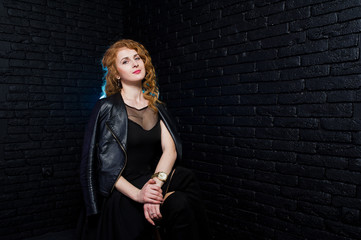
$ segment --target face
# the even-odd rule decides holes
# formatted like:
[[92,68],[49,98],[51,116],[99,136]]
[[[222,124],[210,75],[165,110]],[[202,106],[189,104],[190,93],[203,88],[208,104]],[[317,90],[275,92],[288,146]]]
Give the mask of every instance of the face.
[[136,50],[127,48],[120,48],[117,54],[116,61],[116,68],[118,72],[118,76],[116,77],[120,77],[122,84],[139,84],[144,79],[145,75],[145,68],[144,63],[140,56],[138,54]]

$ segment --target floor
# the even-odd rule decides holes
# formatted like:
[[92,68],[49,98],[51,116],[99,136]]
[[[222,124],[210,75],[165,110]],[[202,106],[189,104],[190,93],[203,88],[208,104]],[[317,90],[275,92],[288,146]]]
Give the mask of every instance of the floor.
[[73,229],[69,229],[71,230],[67,230],[59,232],[48,233],[44,235],[39,236],[25,239],[23,240],[75,240],[74,231]]

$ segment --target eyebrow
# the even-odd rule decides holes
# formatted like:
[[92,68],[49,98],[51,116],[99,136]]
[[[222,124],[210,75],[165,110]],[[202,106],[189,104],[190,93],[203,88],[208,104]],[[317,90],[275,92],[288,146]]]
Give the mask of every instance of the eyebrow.
[[[124,59],[129,59],[129,57],[124,57],[119,61],[122,61]],[[134,59],[135,56],[139,56],[139,54],[134,54],[133,57]]]

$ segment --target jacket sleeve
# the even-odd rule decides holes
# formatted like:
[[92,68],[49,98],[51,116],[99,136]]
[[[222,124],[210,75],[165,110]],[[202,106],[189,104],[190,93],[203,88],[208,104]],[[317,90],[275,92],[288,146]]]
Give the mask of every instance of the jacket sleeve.
[[159,111],[159,113],[165,125],[169,131],[172,137],[176,147],[177,155],[177,160],[176,165],[182,158],[182,143],[179,135],[178,132],[175,119],[173,117],[168,110],[163,104],[158,104],[157,107]]
[[80,170],[80,182],[83,194],[86,210],[87,216],[97,214],[99,210],[98,207],[99,202],[98,201],[97,178],[96,174],[97,168],[97,146],[98,124],[99,119],[101,104],[99,100],[93,109],[91,114],[90,119],[85,130],[82,152]]

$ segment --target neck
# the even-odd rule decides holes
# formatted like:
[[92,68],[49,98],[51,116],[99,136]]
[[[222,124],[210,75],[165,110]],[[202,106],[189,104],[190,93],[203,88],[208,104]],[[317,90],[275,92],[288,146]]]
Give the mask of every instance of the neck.
[[143,94],[141,86],[133,86],[123,85],[123,87],[121,90],[121,94],[125,102],[129,104],[133,104],[137,105],[145,100]]

